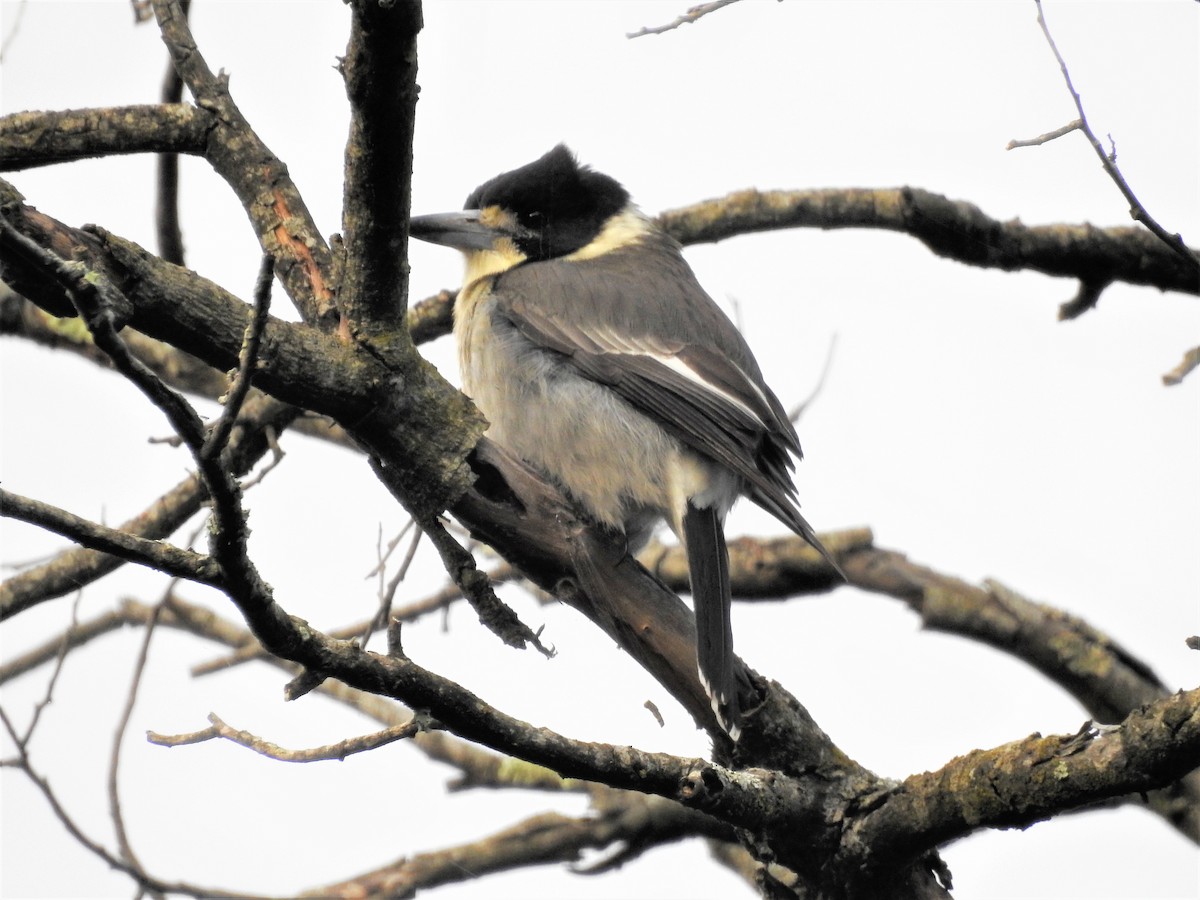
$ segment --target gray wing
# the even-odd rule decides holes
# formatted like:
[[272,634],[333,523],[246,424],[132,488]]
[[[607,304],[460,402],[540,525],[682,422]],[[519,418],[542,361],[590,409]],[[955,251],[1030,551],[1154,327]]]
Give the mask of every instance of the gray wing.
[[[669,238],[651,236],[638,245],[584,260],[550,260],[518,266],[497,276],[493,292],[498,312],[535,345],[563,354],[582,375],[608,386],[695,451],[727,467],[744,479],[747,495],[801,535],[811,540],[812,531],[796,509],[792,454],[801,456],[798,437],[779,401],[763,381],[759,368],[742,336],[702,288]],[[653,310],[645,308],[649,298],[656,304]]]

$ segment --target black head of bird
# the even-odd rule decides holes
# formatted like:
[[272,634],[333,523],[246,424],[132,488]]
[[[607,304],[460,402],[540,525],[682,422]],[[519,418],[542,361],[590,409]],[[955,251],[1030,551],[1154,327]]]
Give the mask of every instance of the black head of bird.
[[629,204],[629,193],[614,179],[579,165],[567,148],[561,144],[536,161],[493,178],[476,188],[467,198],[463,212],[413,218],[411,235],[420,239],[455,247],[464,251],[494,250],[499,242],[508,241],[525,259],[536,261],[565,256],[585,246],[598,235],[605,223]]
[[[530,164],[494,177],[469,194],[465,211],[411,219],[412,236],[462,250],[468,265],[455,307],[455,328],[464,388],[489,421],[489,436],[533,465],[566,490],[593,520],[626,536],[632,553],[664,519],[686,547],[696,616],[698,670],[720,724],[737,740],[744,705],[754,695],[749,675],[732,650],[728,557],[723,530],[724,517],[738,496],[747,496],[817,548],[836,571],[836,565],[799,512],[791,473],[801,453],[795,430],[740,333],[698,283],[678,244],[632,204],[627,191],[616,180],[579,164],[562,144]],[[581,572],[585,589],[604,591],[603,572]]]

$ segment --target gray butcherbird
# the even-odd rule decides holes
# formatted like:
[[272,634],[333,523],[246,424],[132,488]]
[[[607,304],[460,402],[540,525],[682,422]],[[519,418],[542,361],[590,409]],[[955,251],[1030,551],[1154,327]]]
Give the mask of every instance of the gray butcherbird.
[[467,265],[453,315],[464,388],[491,424],[487,435],[557,481],[597,522],[625,533],[631,553],[643,546],[658,521],[664,518],[686,547],[696,617],[698,672],[721,724],[736,741],[740,731],[739,672],[733,658],[728,558],[722,522],[738,495],[746,495],[815,547],[836,571],[838,567],[799,512],[791,473],[802,452],[796,432],[739,332],[699,284],[676,242],[631,204],[628,192],[615,180],[579,164],[563,144],[536,161],[487,181],[468,196],[464,212],[416,217],[409,223],[412,237],[460,249]]

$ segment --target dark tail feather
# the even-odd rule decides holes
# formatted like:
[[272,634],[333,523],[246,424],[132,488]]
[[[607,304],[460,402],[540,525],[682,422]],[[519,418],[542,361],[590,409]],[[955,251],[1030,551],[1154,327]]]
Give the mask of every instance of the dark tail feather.
[[818,538],[809,524],[795,507],[795,503],[789,498],[784,498],[752,488],[748,495],[754,502],[776,517],[815,549],[843,581],[850,581],[834,557]]
[[688,502],[683,519],[683,527],[696,620],[698,665],[700,678],[720,723],[736,742],[739,735],[741,712],[739,704],[730,614],[731,598],[728,555],[722,522],[715,508],[697,507]]

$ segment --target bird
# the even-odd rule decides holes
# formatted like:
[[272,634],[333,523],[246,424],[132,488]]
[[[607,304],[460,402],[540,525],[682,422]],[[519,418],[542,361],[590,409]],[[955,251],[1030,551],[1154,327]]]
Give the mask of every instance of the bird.
[[699,283],[676,241],[636,206],[620,182],[579,162],[567,145],[559,144],[535,161],[489,179],[469,194],[462,211],[411,217],[409,236],[462,251],[466,270],[452,312],[463,388],[488,421],[487,435],[555,482],[596,522],[625,536],[629,553],[637,553],[664,519],[686,550],[696,624],[698,674],[721,726],[736,743],[740,735],[747,676],[734,658],[728,552],[724,532],[725,516],[740,495],[749,498],[818,550],[837,574],[841,570],[800,512],[792,473],[802,454],[797,432],[738,329]]

